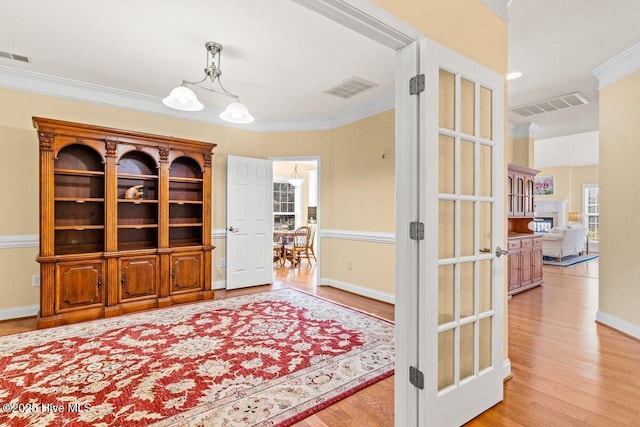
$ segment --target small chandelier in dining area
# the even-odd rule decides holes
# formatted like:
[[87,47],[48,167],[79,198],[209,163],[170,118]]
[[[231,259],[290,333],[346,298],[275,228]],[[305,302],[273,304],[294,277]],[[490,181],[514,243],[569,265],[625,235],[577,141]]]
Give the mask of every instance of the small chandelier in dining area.
[[287,180],[292,186],[296,187],[300,186],[304,180],[298,173],[297,167],[297,163],[295,163],[294,167],[294,171],[292,177],[288,178]]
[[[242,124],[247,124],[253,122],[254,118],[249,112],[246,106],[240,102],[239,96],[229,92],[224,87],[221,82],[220,77],[222,73],[220,66],[220,57],[223,46],[216,42],[207,42],[205,46],[207,53],[206,66],[204,70],[205,77],[199,81],[190,81],[183,79],[181,85],[173,89],[168,97],[163,99],[163,103],[169,107],[184,111],[197,111],[201,110],[205,107],[198,99],[196,95],[189,87],[190,86],[233,98],[236,100],[230,103],[225,110],[218,116],[223,120],[231,123]],[[213,87],[206,87],[202,84],[209,80]]]

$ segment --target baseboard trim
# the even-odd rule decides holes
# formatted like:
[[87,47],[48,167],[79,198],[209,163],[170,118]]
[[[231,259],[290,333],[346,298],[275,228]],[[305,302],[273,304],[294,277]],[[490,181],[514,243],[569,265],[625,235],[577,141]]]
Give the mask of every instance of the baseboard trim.
[[37,316],[39,311],[40,307],[39,305],[28,306],[18,307],[6,309],[0,309],[0,320],[8,320],[29,317]]
[[596,314],[596,321],[604,325],[614,329],[620,332],[640,340],[640,326],[614,316],[600,310],[598,310]]
[[332,279],[321,279],[319,286],[328,286],[332,287],[362,296],[387,303],[395,305],[395,295],[366,288],[361,286]]
[[39,237],[36,233],[32,235],[0,235],[0,248],[7,249],[13,248],[34,247],[39,247]]
[[212,282],[212,289],[215,290],[222,290],[226,289],[226,281],[224,280],[220,280]]
[[503,361],[503,380],[505,381],[510,380],[512,376],[511,365],[510,359],[507,358],[507,359]]

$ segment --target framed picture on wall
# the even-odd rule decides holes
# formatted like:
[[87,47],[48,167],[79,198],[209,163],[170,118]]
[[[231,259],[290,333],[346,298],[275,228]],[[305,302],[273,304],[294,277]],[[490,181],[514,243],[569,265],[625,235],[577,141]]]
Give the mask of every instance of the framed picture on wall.
[[555,176],[542,176],[538,177],[535,177],[534,182],[534,196],[541,196],[554,195],[555,190],[555,186],[554,184],[555,180]]

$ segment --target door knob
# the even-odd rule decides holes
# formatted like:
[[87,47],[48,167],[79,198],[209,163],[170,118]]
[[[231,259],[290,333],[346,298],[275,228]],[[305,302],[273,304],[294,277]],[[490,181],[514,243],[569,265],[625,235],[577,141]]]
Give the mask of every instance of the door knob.
[[499,246],[497,246],[495,251],[496,257],[499,257],[503,255],[509,255],[509,251],[508,250],[504,250]]
[[236,233],[240,231],[238,228],[233,228],[235,227],[231,226],[228,228],[228,232],[229,231],[233,233]]

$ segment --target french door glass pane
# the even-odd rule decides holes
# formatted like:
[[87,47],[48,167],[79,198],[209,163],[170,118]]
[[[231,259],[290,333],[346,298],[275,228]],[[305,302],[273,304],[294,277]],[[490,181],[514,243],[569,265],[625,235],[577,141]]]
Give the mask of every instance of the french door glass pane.
[[452,258],[455,254],[455,202],[451,201],[441,200],[439,202],[438,231],[439,259]]
[[492,219],[492,203],[488,202],[480,202],[479,217],[479,247],[483,253],[491,253],[493,248],[492,237]]
[[486,317],[488,318],[481,319],[479,323],[479,369],[482,370],[487,368],[491,366],[491,362],[492,356],[491,352],[492,336],[492,317]]
[[438,336],[438,391],[454,384],[454,330],[450,329],[439,333]]
[[491,260],[483,260],[479,262],[479,293],[478,297],[479,303],[479,313],[483,313],[492,309],[492,281]]
[[467,262],[460,264],[460,317],[462,318],[474,315],[474,262]]
[[461,140],[460,145],[460,193],[464,195],[474,195],[475,191],[475,178],[476,174],[475,167],[475,145],[472,141]]
[[493,169],[492,160],[493,148],[490,146],[481,144],[479,151],[479,195],[485,197],[492,197],[492,173]]
[[493,139],[492,114],[492,91],[482,86],[480,89],[480,133],[479,137],[484,139],[491,140]]
[[455,142],[454,138],[442,135],[439,135],[439,162],[438,169],[439,173],[438,188],[439,186],[438,192],[446,194],[453,194],[455,190]]
[[438,324],[441,325],[450,322],[454,320],[454,309],[455,287],[454,265],[443,265],[438,267]]
[[474,255],[475,214],[474,202],[462,201],[464,202],[460,202],[461,207],[460,210],[460,256],[470,256]]
[[465,134],[471,135],[475,135],[475,87],[474,83],[464,79],[461,79],[460,88],[460,123],[461,127],[460,131]]
[[455,126],[455,75],[444,70],[440,69],[439,76],[440,76],[439,83],[439,126],[442,128],[453,130]]
[[474,323],[469,323],[460,327],[460,378],[461,380],[470,376],[474,375]]

